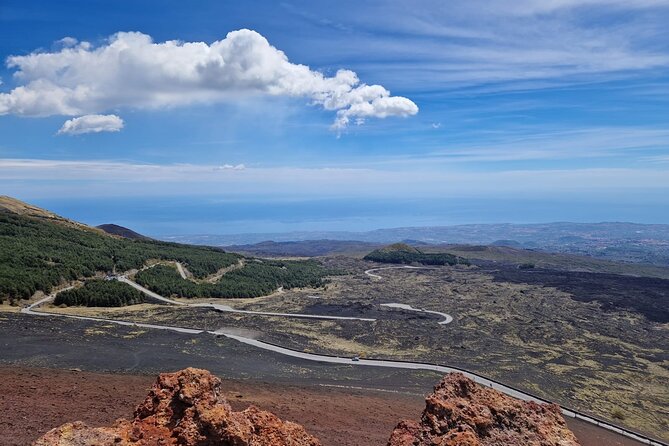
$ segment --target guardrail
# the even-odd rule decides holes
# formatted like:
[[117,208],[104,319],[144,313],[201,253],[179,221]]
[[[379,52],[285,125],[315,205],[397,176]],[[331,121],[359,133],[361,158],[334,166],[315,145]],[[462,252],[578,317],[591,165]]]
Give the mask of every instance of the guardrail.
[[[664,442],[632,430],[603,420],[595,416],[586,414],[558,403],[563,415],[573,418],[581,420],[607,430],[614,432],[632,439],[641,443],[653,446],[669,446],[669,443]],[[548,404],[557,404],[521,389],[508,385],[463,368],[433,363],[418,363],[413,361],[370,358],[363,359],[382,362],[396,363],[417,364],[435,367],[445,367],[484,379],[501,387],[505,387],[527,396],[535,400]],[[305,353],[299,350],[265,341],[257,341],[279,348],[292,351],[296,353]],[[342,358],[341,356],[319,353],[318,356],[334,358]],[[357,364],[352,361],[351,365]]]

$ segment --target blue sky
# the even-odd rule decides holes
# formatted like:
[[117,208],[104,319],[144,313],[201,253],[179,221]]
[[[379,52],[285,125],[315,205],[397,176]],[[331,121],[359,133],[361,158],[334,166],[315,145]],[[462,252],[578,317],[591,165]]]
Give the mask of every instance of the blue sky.
[[23,2],[4,0],[0,6],[0,77],[0,191],[91,223],[118,222],[153,235],[200,233],[267,232],[301,229],[356,230],[398,226],[512,221],[516,222],[620,220],[669,224],[669,0],[546,0],[445,2],[437,1],[350,2],[96,1]]

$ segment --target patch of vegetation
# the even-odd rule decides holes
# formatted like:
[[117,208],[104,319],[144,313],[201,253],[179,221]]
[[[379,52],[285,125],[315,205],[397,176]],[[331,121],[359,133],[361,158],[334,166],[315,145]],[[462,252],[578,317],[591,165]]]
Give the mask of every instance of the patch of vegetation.
[[0,299],[27,299],[38,290],[49,293],[53,287],[66,281],[93,276],[97,272],[125,271],[143,266],[148,259],[174,260],[183,263],[197,279],[214,273],[220,269],[238,263],[239,255],[225,252],[217,248],[184,245],[148,240],[131,240],[108,236],[101,232],[70,226],[0,211]]
[[160,265],[138,272],[134,278],[137,282],[155,292],[165,296],[177,296],[191,298],[195,297],[210,298],[246,298],[257,297],[273,293],[280,287],[287,289],[302,287],[318,288],[326,284],[326,276],[334,274],[314,260],[292,261],[278,261],[248,259],[242,268],[227,272],[217,283],[197,283],[181,278],[177,271],[170,266]]
[[402,243],[398,243],[379,249],[373,251],[365,256],[363,260],[373,261],[382,263],[401,264],[409,264],[416,263],[426,265],[451,265],[462,264],[469,265],[469,261],[463,258],[447,253],[425,253],[414,247]]
[[625,418],[624,414],[621,409],[616,408],[611,411],[611,416],[614,420],[623,421]]
[[68,290],[58,293],[54,301],[55,305],[77,306],[98,307],[118,307],[136,304],[144,302],[144,298],[142,293],[129,285],[118,281],[92,280],[87,282],[81,287]]

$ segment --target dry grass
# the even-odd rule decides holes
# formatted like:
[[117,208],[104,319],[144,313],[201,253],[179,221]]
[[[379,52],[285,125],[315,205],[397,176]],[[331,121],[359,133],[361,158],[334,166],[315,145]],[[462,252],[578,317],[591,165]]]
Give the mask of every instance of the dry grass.
[[[368,308],[378,308],[379,303],[398,302],[452,314],[456,320],[448,326],[437,326],[435,320],[412,317],[382,318],[373,323],[350,321],[324,321],[218,313],[204,309],[183,308],[147,304],[115,309],[56,309],[52,311],[92,315],[186,327],[253,331],[262,339],[305,351],[355,356],[382,357],[433,362],[462,367],[519,387],[543,397],[656,436],[667,438],[669,413],[666,403],[669,399],[669,325],[651,322],[638,314],[625,311],[602,311],[598,303],[576,301],[569,294],[550,287],[495,281],[491,274],[472,268],[446,268],[419,271],[399,270],[382,272],[383,280],[373,281],[362,273],[368,266],[360,261],[355,275],[335,277],[326,290],[294,290],[257,299],[215,300],[236,308],[260,311],[307,312],[312,304],[339,305],[343,308],[363,304]],[[623,420],[612,415],[616,407],[623,412]],[[321,295],[321,299],[308,298],[313,294]],[[184,300],[193,304],[203,300]]]

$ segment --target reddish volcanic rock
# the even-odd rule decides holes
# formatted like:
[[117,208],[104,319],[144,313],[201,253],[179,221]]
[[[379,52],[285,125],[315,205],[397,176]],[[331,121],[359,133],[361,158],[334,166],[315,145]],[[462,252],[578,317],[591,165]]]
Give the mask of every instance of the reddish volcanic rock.
[[34,446],[246,446],[320,446],[320,442],[309,434],[298,424],[282,421],[273,414],[251,407],[241,412],[233,412],[228,403],[220,397],[220,380],[204,370],[190,368],[179,372],[168,374],[161,374],[144,401],[137,407],[132,421],[120,420],[111,428],[90,428],[82,423],[68,423],[49,432],[35,442]]
[[431,395],[426,398],[426,406],[420,422],[406,421],[400,422],[392,434],[387,446],[514,446],[579,446],[577,439],[568,428],[557,405],[522,401],[505,395],[495,390],[478,385],[460,373],[451,373],[442,379]]

